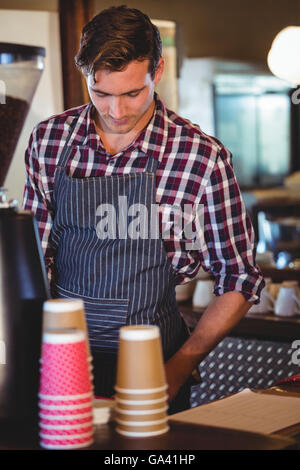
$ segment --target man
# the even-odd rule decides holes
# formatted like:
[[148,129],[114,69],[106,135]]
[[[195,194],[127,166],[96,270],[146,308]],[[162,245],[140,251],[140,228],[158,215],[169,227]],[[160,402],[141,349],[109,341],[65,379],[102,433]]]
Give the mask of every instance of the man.
[[[85,76],[91,100],[89,104],[66,111],[39,124],[33,131],[26,154],[27,180],[23,207],[34,212],[37,220],[53,295],[61,297],[79,297],[84,299],[91,347],[94,359],[96,395],[112,396],[119,328],[125,324],[156,324],[160,327],[171,412],[187,408],[189,401],[189,378],[199,363],[245,314],[253,302],[257,302],[264,283],[261,274],[254,261],[254,233],[243,204],[231,165],[231,155],[223,145],[165,107],[153,90],[161,78],[165,64],[161,55],[161,42],[158,30],[142,12],[122,6],[104,10],[84,27],[76,63]],[[182,207],[186,205],[204,207],[201,246],[187,248],[186,240],[176,237],[176,227],[163,239],[163,211],[159,212],[160,236],[135,237],[124,231],[124,219],[135,205],[146,208],[148,214],[156,204],[160,207]],[[200,267],[211,272],[215,279],[216,300],[208,307],[191,336],[187,335],[176,304],[175,286],[195,278]]]

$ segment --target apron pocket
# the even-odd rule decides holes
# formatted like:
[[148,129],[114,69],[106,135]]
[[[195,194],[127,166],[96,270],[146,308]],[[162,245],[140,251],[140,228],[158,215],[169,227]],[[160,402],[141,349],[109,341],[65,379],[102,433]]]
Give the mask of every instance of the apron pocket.
[[59,297],[72,298],[79,298],[84,301],[85,311],[90,347],[92,351],[112,353],[116,353],[118,349],[119,339],[119,331],[120,327],[126,325],[129,300],[127,299],[107,299],[105,298],[95,299],[76,294],[72,292],[68,291],[57,285],[57,290]]
[[98,299],[96,300],[84,298],[87,324],[89,336],[90,346],[92,350],[106,352],[117,352],[119,341],[119,331],[120,327],[125,325],[127,320],[128,304],[128,300],[124,299]]

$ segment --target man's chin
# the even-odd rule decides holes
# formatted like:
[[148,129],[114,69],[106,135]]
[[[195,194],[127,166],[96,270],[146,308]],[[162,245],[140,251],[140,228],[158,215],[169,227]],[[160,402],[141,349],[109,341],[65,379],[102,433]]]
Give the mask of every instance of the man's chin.
[[134,127],[134,123],[126,121],[127,122],[122,123],[118,123],[112,122],[107,125],[107,131],[111,133],[121,134],[125,134],[130,132]]

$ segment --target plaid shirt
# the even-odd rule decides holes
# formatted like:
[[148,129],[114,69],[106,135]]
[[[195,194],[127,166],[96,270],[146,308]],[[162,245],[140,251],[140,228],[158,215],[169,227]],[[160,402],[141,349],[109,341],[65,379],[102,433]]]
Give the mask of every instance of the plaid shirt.
[[[163,241],[168,256],[177,274],[177,283],[182,284],[196,277],[200,267],[212,274],[215,279],[215,294],[220,295],[228,291],[239,291],[250,301],[257,301],[264,283],[261,273],[254,260],[254,232],[240,195],[240,191],[233,172],[231,154],[218,140],[203,133],[198,126],[192,124],[164,107],[162,103],[156,95],[156,110],[150,122],[133,143],[121,152],[113,156],[106,153],[94,124],[93,117],[94,107],[90,104],[68,110],[45,121],[36,126],[31,135],[25,158],[27,177],[24,195],[23,209],[32,211],[37,221],[48,274],[51,281],[54,262],[54,252],[51,245],[51,227],[55,216],[52,202],[55,170],[68,135],[71,122],[77,120],[70,144],[74,147],[67,165],[68,174],[76,178],[98,177],[144,171],[148,156],[160,160],[156,176],[156,203],[160,206],[165,203],[170,206],[188,204],[204,204],[204,235],[200,249],[187,251],[175,237]],[[77,146],[87,150],[79,153]]]

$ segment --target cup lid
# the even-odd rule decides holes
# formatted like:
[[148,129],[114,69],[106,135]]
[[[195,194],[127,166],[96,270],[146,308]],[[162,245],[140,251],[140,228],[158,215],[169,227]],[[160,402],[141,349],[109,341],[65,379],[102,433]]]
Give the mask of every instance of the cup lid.
[[135,341],[141,341],[155,339],[160,337],[160,331],[158,326],[154,325],[132,325],[128,326],[120,327],[120,339],[130,340]]
[[45,312],[56,313],[62,313],[80,310],[84,309],[84,303],[82,299],[60,298],[58,299],[50,299],[45,301],[43,305],[43,309]]
[[43,343],[58,344],[75,343],[79,341],[85,341],[85,334],[83,330],[71,329],[64,328],[60,329],[46,330],[43,334]]

